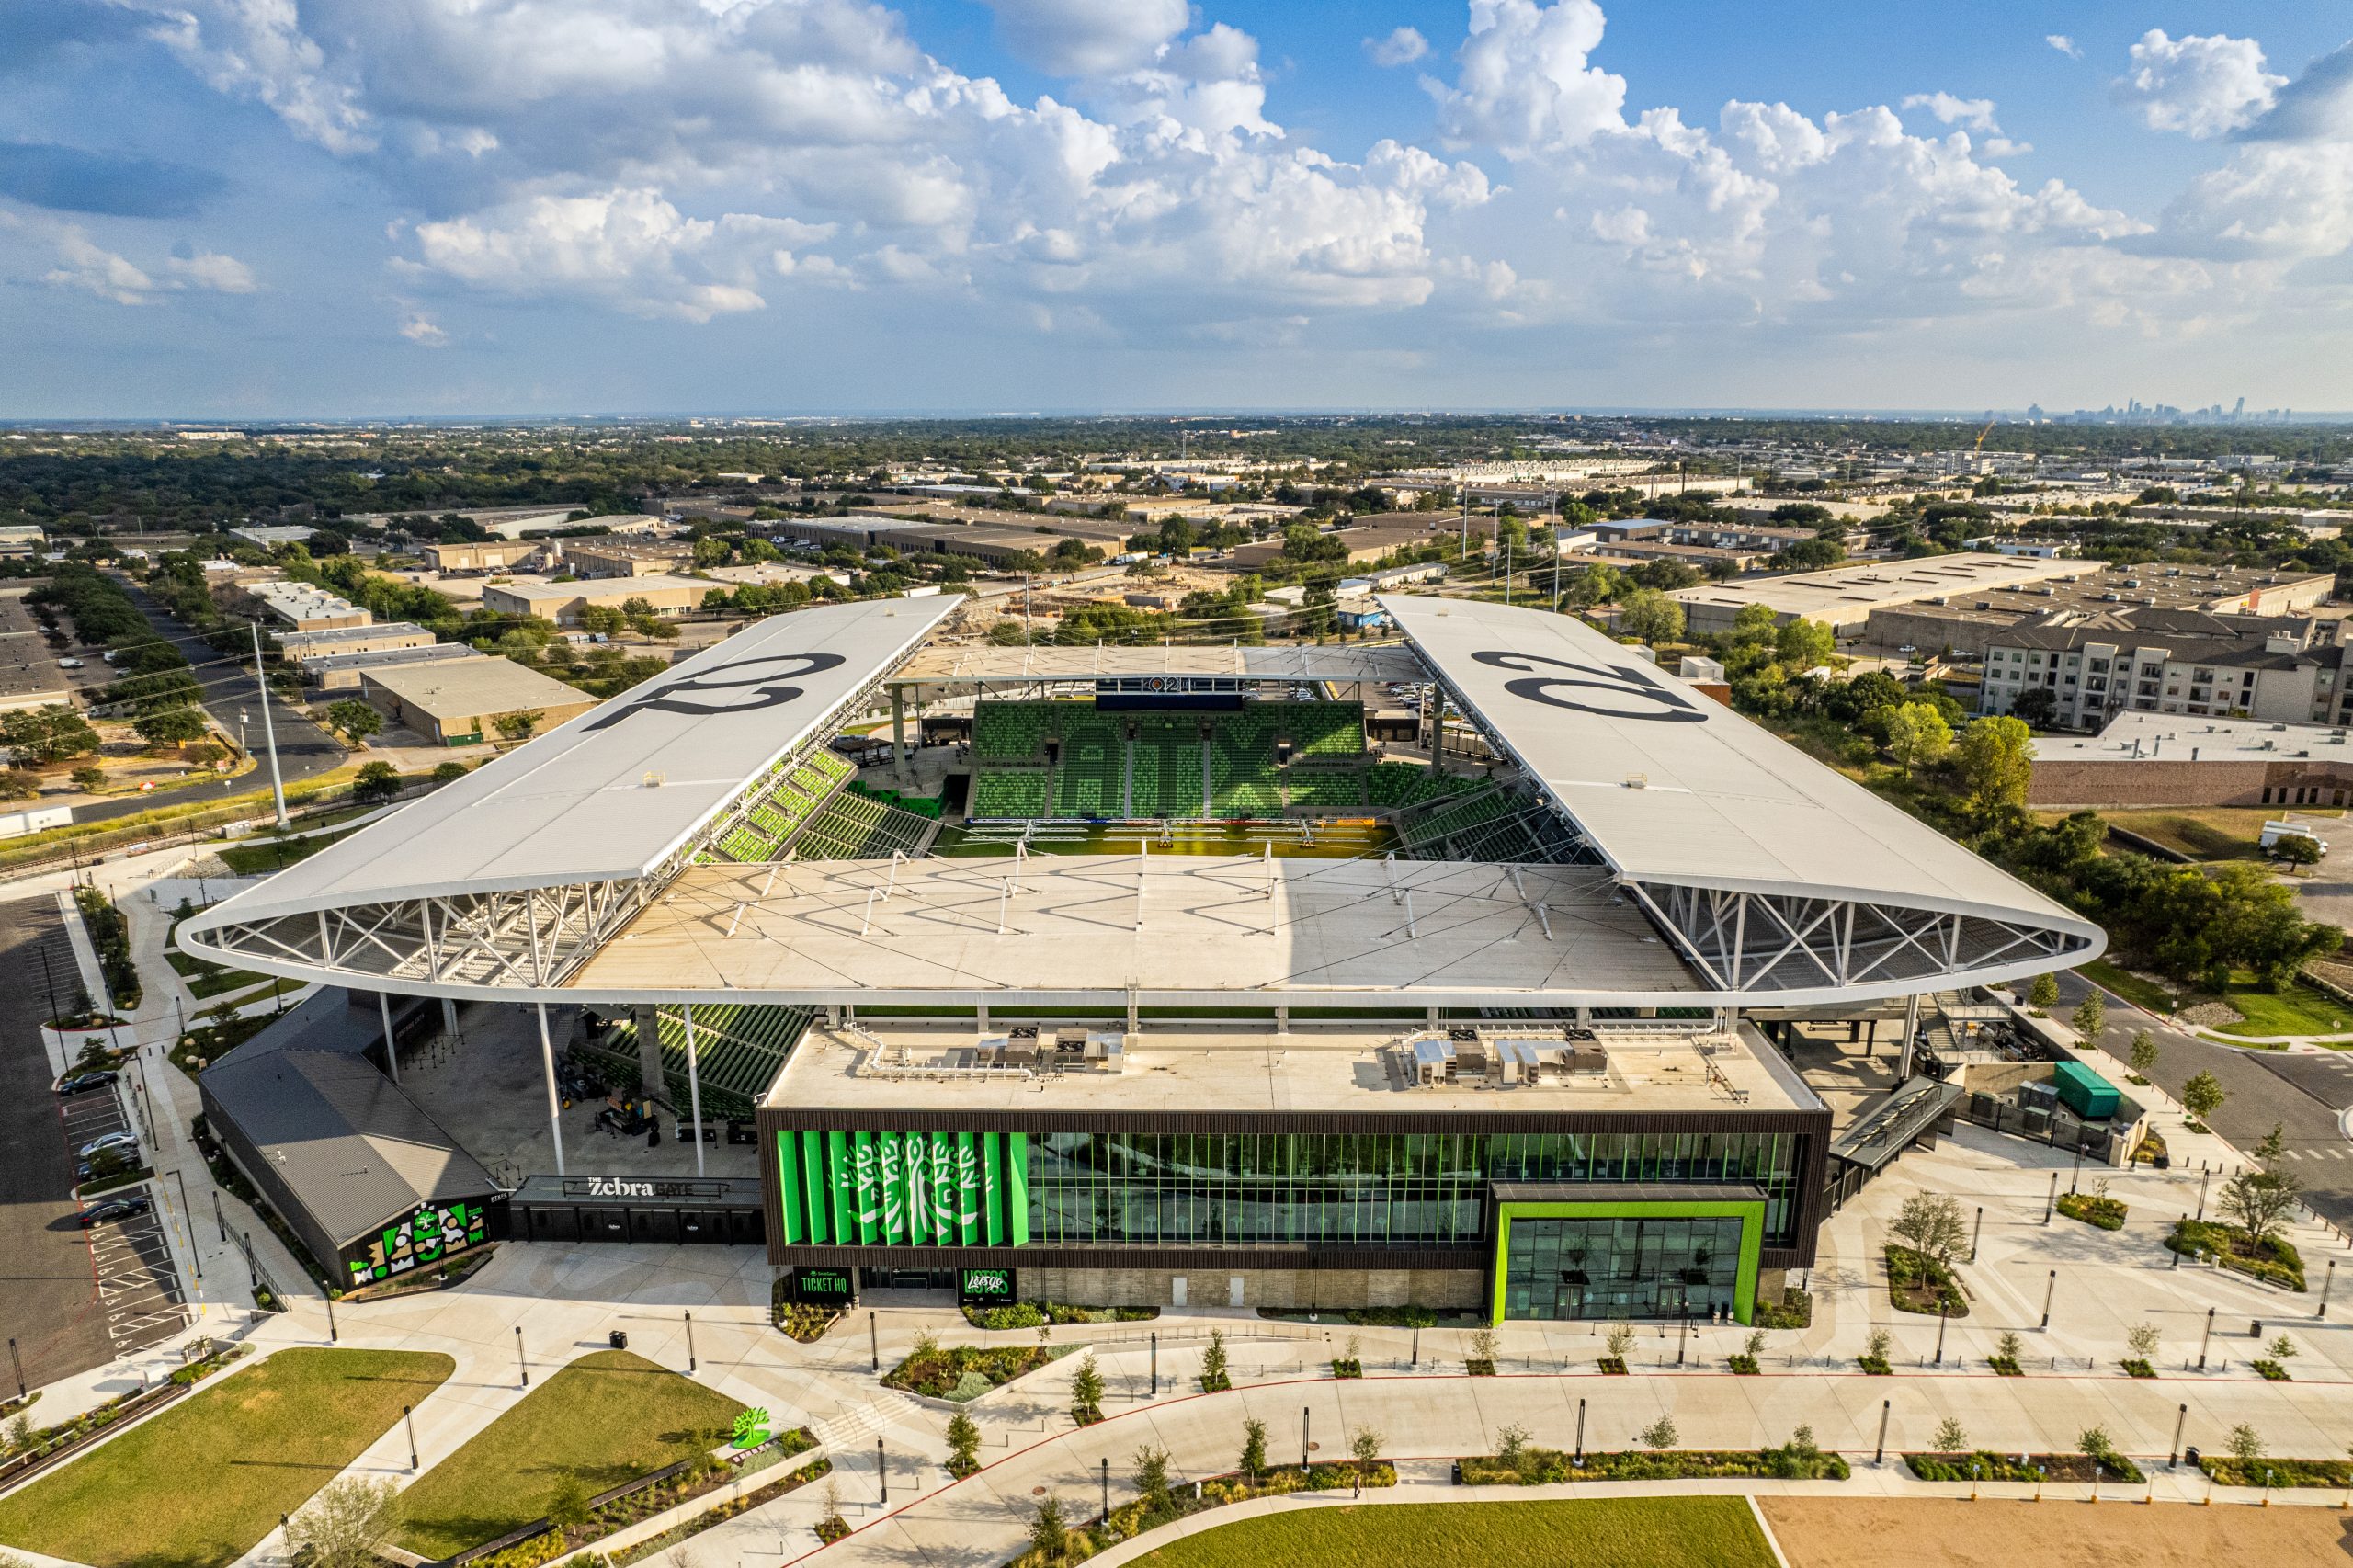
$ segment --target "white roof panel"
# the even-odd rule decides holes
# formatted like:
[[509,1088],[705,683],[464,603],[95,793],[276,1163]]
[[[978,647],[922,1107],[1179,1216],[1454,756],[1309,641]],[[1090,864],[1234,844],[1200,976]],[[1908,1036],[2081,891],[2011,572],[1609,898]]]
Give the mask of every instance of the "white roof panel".
[[946,596],[815,608],[768,618],[245,892],[221,907],[247,916],[456,892],[488,892],[636,877],[660,862],[749,779],[839,719],[841,706],[916,645],[961,599]]
[[1876,902],[2006,917],[2090,932],[2082,920],[1930,827],[1580,621],[1537,609],[1423,597],[1383,596],[1380,601],[1450,690],[1585,830],[1611,866],[1631,881]]

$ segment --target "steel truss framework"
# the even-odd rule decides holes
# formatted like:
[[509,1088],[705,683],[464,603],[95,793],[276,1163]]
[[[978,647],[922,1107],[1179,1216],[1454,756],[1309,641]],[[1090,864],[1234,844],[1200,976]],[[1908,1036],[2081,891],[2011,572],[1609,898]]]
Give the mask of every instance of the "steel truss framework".
[[1900,982],[1946,982],[1954,977],[2063,967],[2095,956],[2098,945],[2086,934],[1963,913],[1851,900],[1680,885],[1631,882],[1627,885],[1691,963],[1722,990],[1747,993],[1885,985]]

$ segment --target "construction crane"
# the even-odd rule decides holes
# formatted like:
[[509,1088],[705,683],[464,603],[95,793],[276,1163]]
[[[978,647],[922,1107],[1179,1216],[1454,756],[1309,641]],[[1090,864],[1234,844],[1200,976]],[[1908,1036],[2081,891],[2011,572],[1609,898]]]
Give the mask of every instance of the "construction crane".
[[1995,421],[1989,419],[1976,437],[1972,447],[1972,455],[1981,453],[1985,439],[1995,426]]

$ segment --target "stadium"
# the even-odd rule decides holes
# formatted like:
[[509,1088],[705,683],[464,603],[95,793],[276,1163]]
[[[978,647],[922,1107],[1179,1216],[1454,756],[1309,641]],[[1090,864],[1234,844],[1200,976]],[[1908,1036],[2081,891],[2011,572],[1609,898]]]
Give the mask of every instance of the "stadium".
[[[182,924],[177,941],[200,959],[327,985],[381,1025],[372,1061],[449,1135],[445,1159],[389,1192],[383,1214],[451,1202],[516,1240],[757,1241],[807,1297],[890,1290],[1123,1304],[1303,1309],[1412,1304],[1502,1318],[1749,1317],[1814,1256],[1834,1116],[1768,1036],[1779,1020],[1899,1016],[1914,998],[2076,965],[2101,951],[2100,931],[1581,621],[1491,602],[1385,597],[1398,642],[1324,646],[996,647],[941,638],[954,598],[860,602],[773,617]],[[382,1276],[384,1242],[325,1230],[353,1278]],[[673,1127],[671,1146],[645,1152],[589,1131],[595,1129]],[[251,1040],[205,1078],[256,1051],[302,1049],[293,1034]],[[366,1131],[323,1111],[323,1142]]]

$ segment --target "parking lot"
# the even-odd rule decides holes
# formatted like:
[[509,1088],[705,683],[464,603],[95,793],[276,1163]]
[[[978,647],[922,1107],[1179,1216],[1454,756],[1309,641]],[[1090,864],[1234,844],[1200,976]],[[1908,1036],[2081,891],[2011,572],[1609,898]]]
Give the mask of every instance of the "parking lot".
[[[90,1225],[85,1231],[96,1292],[96,1315],[105,1333],[111,1356],[121,1356],[170,1337],[185,1324],[185,1298],[176,1273],[160,1213],[152,1206],[147,1212]],[[72,1096],[58,1102],[68,1154],[80,1164],[79,1150],[99,1138],[140,1129],[125,1109],[131,1088],[128,1075],[108,1089]],[[149,1182],[111,1189],[84,1205],[138,1195],[156,1203],[155,1182]]]

